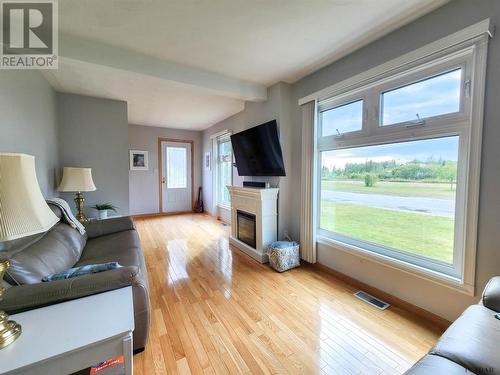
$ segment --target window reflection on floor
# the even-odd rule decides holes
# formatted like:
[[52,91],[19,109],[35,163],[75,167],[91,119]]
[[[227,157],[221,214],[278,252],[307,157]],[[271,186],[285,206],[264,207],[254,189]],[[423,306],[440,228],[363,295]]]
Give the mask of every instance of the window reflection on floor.
[[226,282],[224,286],[224,295],[226,299],[231,298],[232,271],[232,266],[233,262],[232,253],[229,247],[229,243],[228,238],[222,237],[218,239],[217,248],[217,266],[218,270],[223,276]]
[[168,285],[174,285],[181,281],[189,278],[186,267],[188,261],[187,256],[187,241],[183,239],[169,240],[167,244],[168,264]]
[[326,303],[320,303],[319,314],[321,323],[320,342],[320,365],[324,372],[336,373],[346,371],[352,372],[354,368],[360,373],[393,374],[402,373],[411,367],[411,363],[396,352],[388,345],[367,332],[364,328],[337,311]]

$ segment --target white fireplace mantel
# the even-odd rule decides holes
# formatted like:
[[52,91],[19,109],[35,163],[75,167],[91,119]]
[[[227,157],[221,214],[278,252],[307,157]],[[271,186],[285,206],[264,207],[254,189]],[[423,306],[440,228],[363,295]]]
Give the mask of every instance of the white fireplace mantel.
[[[230,243],[256,260],[262,263],[266,263],[268,259],[266,252],[268,245],[277,240],[278,210],[278,188],[265,188],[267,189],[227,186],[231,196],[231,230]],[[238,239],[238,225],[237,210],[255,215],[256,223],[256,244],[255,248],[243,242]]]

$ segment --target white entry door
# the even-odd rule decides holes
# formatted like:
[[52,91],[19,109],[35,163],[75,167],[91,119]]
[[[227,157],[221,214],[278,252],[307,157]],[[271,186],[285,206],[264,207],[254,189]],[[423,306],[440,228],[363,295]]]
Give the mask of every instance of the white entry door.
[[175,142],[162,141],[161,145],[162,149],[162,202],[162,212],[179,212],[192,211],[192,203],[191,152],[191,143]]

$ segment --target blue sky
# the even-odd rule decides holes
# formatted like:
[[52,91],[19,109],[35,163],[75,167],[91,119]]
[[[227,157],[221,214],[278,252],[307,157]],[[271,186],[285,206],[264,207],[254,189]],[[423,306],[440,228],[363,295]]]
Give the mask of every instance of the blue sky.
[[352,131],[361,130],[362,126],[362,121],[363,101],[359,99],[358,101],[341,106],[328,111],[322,112],[322,136],[336,135],[337,133],[336,129],[338,129],[339,133],[352,132]]
[[440,159],[451,161],[457,161],[458,157],[458,136],[452,137],[440,138],[383,145],[360,147],[355,148],[322,152],[322,165],[331,169],[334,166],[339,169],[343,169],[346,163],[363,163],[369,160],[380,162],[394,160],[401,164],[417,159],[417,160]]
[[387,92],[382,95],[382,111],[383,125],[393,124],[416,119],[417,112],[421,118],[425,118],[443,114],[457,112],[459,111],[461,79],[461,68],[453,71],[422,81],[397,89]]

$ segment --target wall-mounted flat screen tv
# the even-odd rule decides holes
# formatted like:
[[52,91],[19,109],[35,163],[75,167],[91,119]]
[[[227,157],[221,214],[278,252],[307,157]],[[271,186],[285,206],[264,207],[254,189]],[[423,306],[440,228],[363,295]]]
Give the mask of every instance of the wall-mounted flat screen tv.
[[266,123],[235,134],[231,136],[231,141],[237,169],[240,176],[285,176],[285,169],[283,159],[281,146],[279,140],[277,124],[276,119]]

